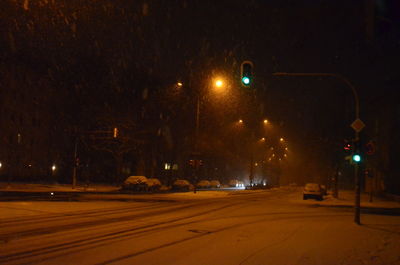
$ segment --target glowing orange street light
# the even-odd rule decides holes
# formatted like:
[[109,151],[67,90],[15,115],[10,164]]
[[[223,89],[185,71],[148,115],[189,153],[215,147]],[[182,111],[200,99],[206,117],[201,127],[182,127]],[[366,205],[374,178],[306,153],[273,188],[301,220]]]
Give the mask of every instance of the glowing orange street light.
[[221,88],[224,84],[222,80],[220,79],[219,79],[215,81],[215,86],[219,88]]
[[266,124],[268,124],[268,120],[266,119],[264,119],[263,123]]

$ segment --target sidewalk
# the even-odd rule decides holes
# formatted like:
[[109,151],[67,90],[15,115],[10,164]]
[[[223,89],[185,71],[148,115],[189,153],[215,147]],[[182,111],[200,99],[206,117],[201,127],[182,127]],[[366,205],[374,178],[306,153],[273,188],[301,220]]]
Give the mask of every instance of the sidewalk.
[[84,185],[76,185],[75,189],[72,189],[72,184],[42,184],[20,183],[11,183],[9,186],[7,182],[0,182],[0,191],[6,191],[11,192],[9,191],[24,192],[83,192],[81,191],[90,192],[109,192],[118,191],[120,187],[116,186],[96,184],[91,184],[88,188]]
[[[361,200],[361,207],[370,208],[400,208],[400,202],[395,201],[388,198],[385,198],[374,196],[372,202],[369,202],[369,194],[362,192],[360,202]],[[331,195],[326,196],[324,200],[320,202],[321,205],[344,206],[354,206],[355,196],[354,191],[339,191],[339,198],[335,198]]]

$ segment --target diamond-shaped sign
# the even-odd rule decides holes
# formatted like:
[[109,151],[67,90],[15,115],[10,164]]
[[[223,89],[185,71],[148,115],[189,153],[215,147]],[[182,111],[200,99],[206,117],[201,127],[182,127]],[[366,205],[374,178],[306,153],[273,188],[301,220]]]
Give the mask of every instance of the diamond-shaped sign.
[[362,121],[358,118],[351,124],[351,126],[356,132],[360,132],[365,126],[364,122]]

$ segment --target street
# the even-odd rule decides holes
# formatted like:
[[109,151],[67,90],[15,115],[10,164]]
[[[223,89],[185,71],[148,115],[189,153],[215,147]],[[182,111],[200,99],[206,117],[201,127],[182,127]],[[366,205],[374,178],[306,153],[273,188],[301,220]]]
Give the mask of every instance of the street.
[[362,226],[354,224],[352,207],[327,207],[314,200],[302,201],[300,188],[281,188],[272,190],[250,191],[208,191],[192,193],[127,195],[115,196],[108,198],[98,195],[83,197],[78,201],[28,201],[0,202],[0,208],[3,213],[0,217],[0,264],[183,264],[358,264],[400,264],[400,215],[395,215],[362,214]]

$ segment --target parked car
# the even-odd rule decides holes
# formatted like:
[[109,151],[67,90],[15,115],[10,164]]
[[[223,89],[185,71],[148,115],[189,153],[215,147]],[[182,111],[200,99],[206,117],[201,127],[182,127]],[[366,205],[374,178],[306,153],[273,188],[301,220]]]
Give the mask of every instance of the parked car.
[[156,178],[148,178],[147,181],[147,190],[150,191],[154,192],[155,191],[159,191],[161,186],[162,186],[161,182]]
[[183,179],[179,179],[175,181],[172,186],[172,189],[176,191],[190,191],[194,189],[194,186],[188,181]]
[[211,186],[210,181],[206,180],[203,180],[199,181],[196,185],[197,188],[209,188]]
[[219,181],[217,180],[214,180],[210,181],[210,187],[215,188],[220,188],[221,185]]
[[123,191],[124,190],[139,191],[146,191],[147,189],[147,185],[148,179],[144,176],[129,176],[124,182],[122,186]]
[[304,188],[303,191],[303,200],[305,200],[309,198],[313,198],[317,200],[323,200],[323,190],[321,189],[321,185],[316,183],[307,183]]

